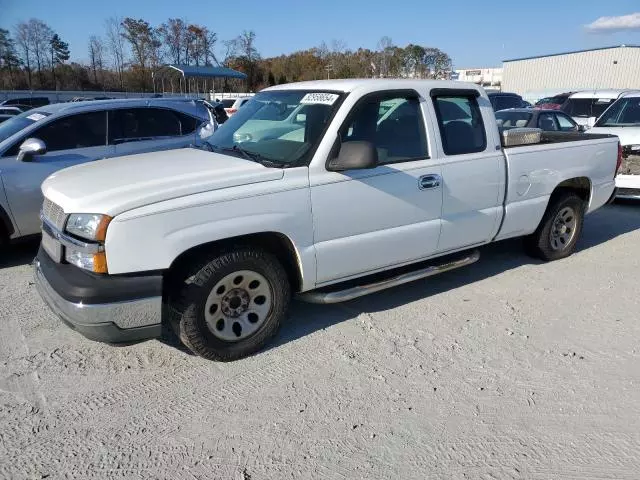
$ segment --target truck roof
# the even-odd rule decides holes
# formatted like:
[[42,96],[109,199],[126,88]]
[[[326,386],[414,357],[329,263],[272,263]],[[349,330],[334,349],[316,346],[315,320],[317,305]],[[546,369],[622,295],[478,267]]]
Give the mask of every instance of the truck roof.
[[307,81],[284,84],[270,87],[262,91],[289,90],[325,90],[343,92],[351,92],[362,87],[376,90],[414,88],[414,89],[433,88],[446,88],[457,89],[466,88],[479,90],[478,86],[472,83],[466,82],[443,80],[403,79],[391,79],[384,78],[380,79],[338,79]]

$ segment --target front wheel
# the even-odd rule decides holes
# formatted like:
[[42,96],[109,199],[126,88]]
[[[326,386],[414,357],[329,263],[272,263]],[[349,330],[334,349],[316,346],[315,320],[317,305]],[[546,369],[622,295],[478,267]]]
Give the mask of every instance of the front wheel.
[[546,261],[556,260],[567,257],[575,251],[576,244],[582,230],[584,219],[584,201],[574,193],[568,192],[552,198],[540,224],[534,233],[525,238],[525,246],[528,254]]
[[287,313],[290,297],[290,285],[284,268],[274,256],[262,250],[248,247],[221,254],[200,265],[194,265],[195,275],[189,277],[189,282],[181,285],[181,290],[175,301],[170,301],[172,314],[171,322],[174,330],[184,344],[196,354],[211,360],[228,361],[238,359],[252,354],[259,350],[275,335]]

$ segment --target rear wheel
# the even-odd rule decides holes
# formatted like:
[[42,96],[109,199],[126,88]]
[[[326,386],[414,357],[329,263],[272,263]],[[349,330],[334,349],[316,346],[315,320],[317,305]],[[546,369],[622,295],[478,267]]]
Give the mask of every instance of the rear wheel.
[[531,235],[525,238],[526,251],[531,255],[546,261],[561,259],[571,255],[575,250],[576,244],[582,230],[584,219],[584,202],[579,196],[571,192],[566,192],[553,197],[537,230]]
[[170,300],[172,315],[172,327],[183,343],[193,352],[207,359],[225,361],[233,360],[247,356],[261,349],[276,333],[287,312],[290,298],[290,286],[285,270],[274,256],[262,250],[248,247],[236,249],[219,255],[194,267],[195,274],[179,287],[180,291],[175,301]]

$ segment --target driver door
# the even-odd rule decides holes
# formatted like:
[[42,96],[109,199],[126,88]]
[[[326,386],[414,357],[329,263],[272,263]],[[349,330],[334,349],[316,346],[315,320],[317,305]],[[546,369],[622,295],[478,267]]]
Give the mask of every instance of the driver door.
[[33,156],[30,161],[16,161],[20,145],[26,138],[21,139],[7,151],[1,160],[1,174],[9,205],[21,236],[40,233],[40,221],[39,214],[43,200],[41,184],[49,175],[64,168],[111,156],[114,148],[106,145],[106,110],[67,116],[50,122],[29,135],[30,138],[37,138],[43,141],[47,147],[47,154]]

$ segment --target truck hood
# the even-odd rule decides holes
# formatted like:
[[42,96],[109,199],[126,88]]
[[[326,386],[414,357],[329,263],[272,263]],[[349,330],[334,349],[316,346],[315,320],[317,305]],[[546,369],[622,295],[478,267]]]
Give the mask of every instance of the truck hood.
[[586,133],[603,134],[609,134],[618,136],[622,146],[633,145],[640,145],[640,127],[594,127],[586,131]]
[[47,178],[42,185],[43,195],[60,206],[67,213],[99,213],[115,216],[125,211],[158,202],[187,195],[248,184],[283,179],[283,169],[269,168],[248,160],[192,148],[147,153],[101,160],[60,170]]

